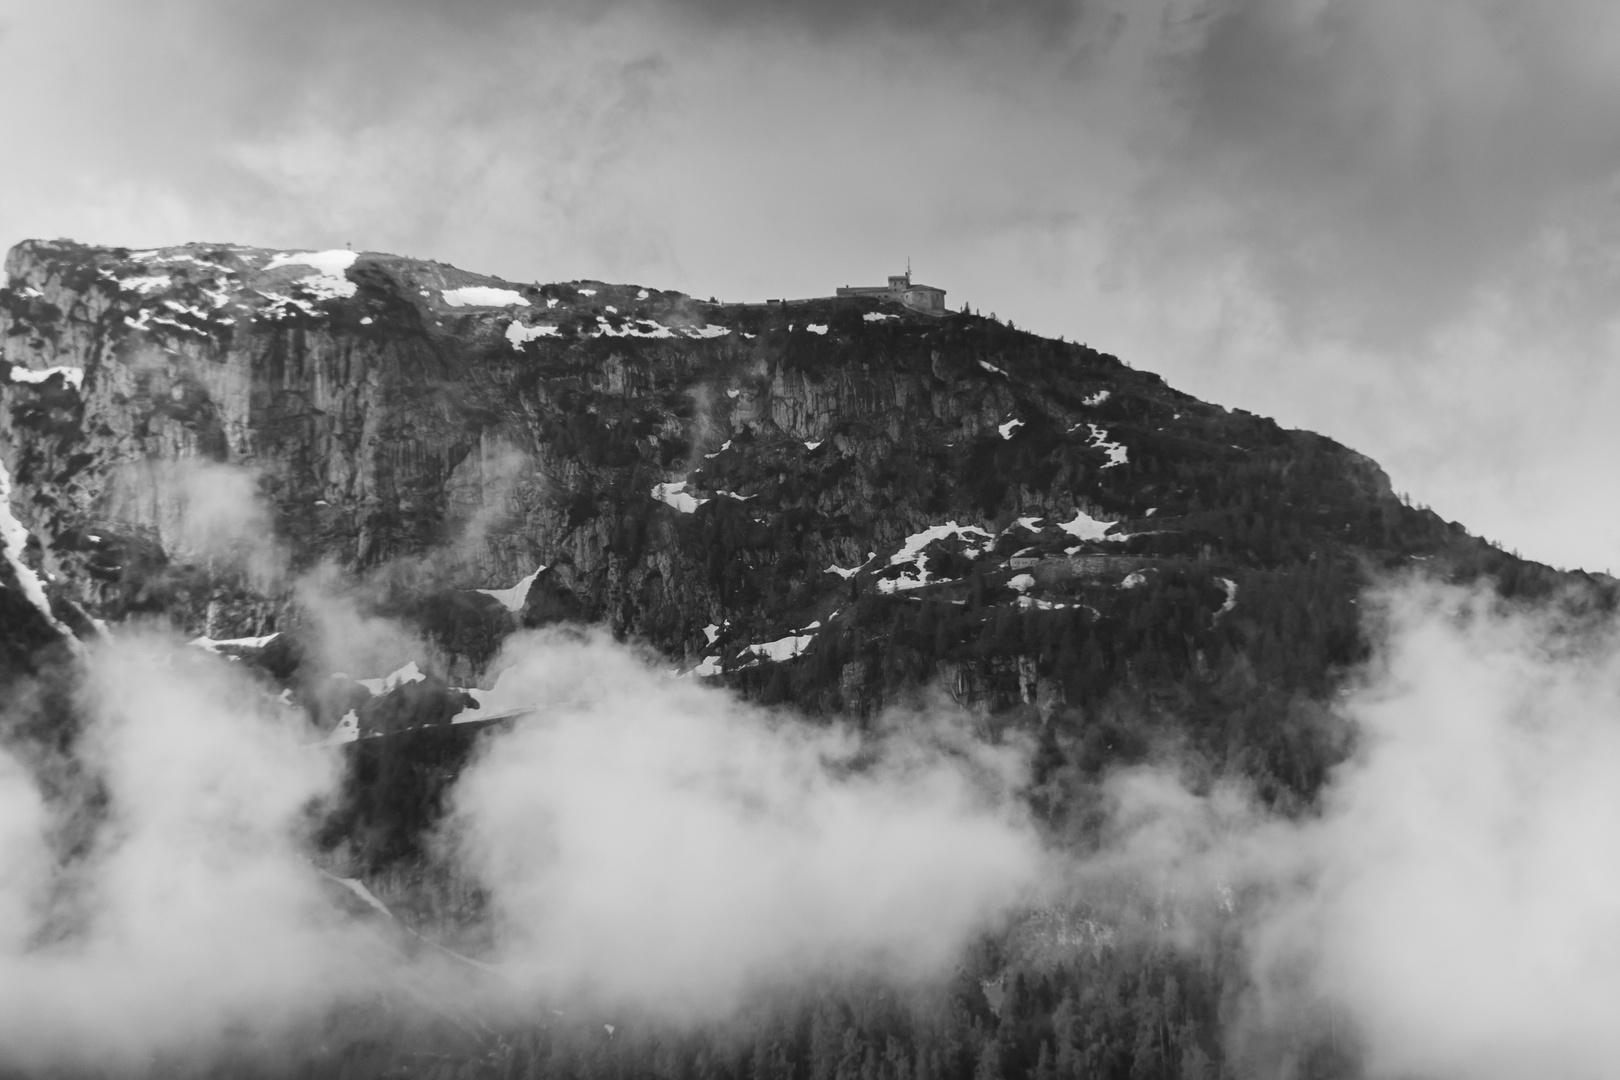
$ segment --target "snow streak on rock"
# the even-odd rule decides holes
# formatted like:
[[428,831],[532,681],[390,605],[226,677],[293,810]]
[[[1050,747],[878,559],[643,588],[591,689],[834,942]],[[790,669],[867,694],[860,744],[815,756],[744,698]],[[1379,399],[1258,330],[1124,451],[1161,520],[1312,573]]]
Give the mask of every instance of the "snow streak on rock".
[[42,583],[33,570],[21,559],[29,536],[26,528],[13,514],[10,500],[12,485],[11,477],[3,462],[0,462],[0,539],[4,544],[4,556],[11,566],[24,595],[50,624],[69,641],[76,641],[69,630],[53,614]]
[[230,639],[215,639],[205,636],[200,636],[191,640],[190,645],[218,654],[223,650],[238,649],[261,649],[280,636],[279,632],[261,636]]

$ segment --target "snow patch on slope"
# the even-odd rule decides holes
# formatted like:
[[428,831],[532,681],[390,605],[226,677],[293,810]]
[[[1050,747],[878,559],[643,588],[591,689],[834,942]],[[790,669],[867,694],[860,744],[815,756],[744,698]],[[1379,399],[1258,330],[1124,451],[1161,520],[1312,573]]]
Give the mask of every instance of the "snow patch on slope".
[[487,307],[529,306],[528,301],[516,290],[487,286],[467,286],[443,291],[441,295],[444,303],[452,307],[476,306]]
[[1126,447],[1121,444],[1108,440],[1108,431],[1095,424],[1088,424],[1091,438],[1090,445],[1102,450],[1108,455],[1109,461],[1101,467],[1105,469],[1127,463],[1128,459],[1128,452]]
[[871,552],[865,561],[855,567],[846,569],[831,563],[823,573],[833,573],[846,580],[855,575],[877,557],[876,552]]
[[351,709],[342,716],[336,726],[318,745],[325,747],[333,747],[357,741],[359,737],[359,721],[356,711]]
[[219,655],[222,648],[258,649],[266,646],[281,635],[277,632],[266,635],[233,639],[215,639],[205,636],[200,636],[191,640],[188,644]]
[[686,491],[688,481],[671,483],[662,483],[655,486],[651,493],[652,497],[672,507],[682,513],[692,513],[709,500],[697,498]]
[[357,253],[345,248],[318,252],[302,252],[278,254],[262,269],[269,271],[285,266],[309,266],[318,272],[300,279],[299,283],[321,300],[354,296],[358,287],[347,278],[345,273],[358,257]]
[[765,661],[782,662],[791,659],[803,653],[815,639],[814,631],[820,628],[820,621],[815,621],[799,632],[768,642],[751,645],[743,651],[742,656],[753,655],[756,659],[754,663]]
[[520,612],[525,605],[527,596],[538,575],[546,569],[546,565],[542,564],[537,569],[510,588],[502,590],[480,589],[474,591],[493,598],[509,611],[515,613]]
[[597,316],[598,326],[594,336],[647,338],[652,339],[666,339],[676,336],[670,329],[650,319],[642,319],[625,322],[621,328],[615,329],[603,316]]
[[558,326],[546,324],[539,324],[528,326],[514,320],[508,327],[504,336],[512,345],[515,350],[521,350],[525,343],[544,337],[555,337],[560,336],[560,330]]
[[983,541],[978,545],[968,547],[965,552],[970,558],[983,554],[994,544],[995,536],[979,527],[958,525],[955,520],[920,531],[907,537],[900,549],[888,560],[891,566],[911,565],[911,572],[894,579],[878,579],[879,592],[890,593],[918,588],[930,583],[929,571],[920,558],[924,549],[933,542],[951,538],[958,538],[966,541],[975,536]]
[[66,383],[76,390],[82,389],[83,369],[75,366],[61,365],[38,370],[32,370],[15,364],[10,370],[10,378],[15,383],[41,384],[58,374],[62,375]]
[[1115,522],[1103,521],[1093,518],[1083,510],[1077,508],[1075,518],[1069,522],[1059,524],[1059,528],[1081,540],[1095,541],[1110,540],[1123,540],[1126,536],[1116,536],[1110,537],[1105,535]]
[[361,679],[355,681],[375,695],[380,695],[407,684],[423,681],[426,677],[414,660],[386,676],[378,679]]
[[152,291],[170,288],[172,281],[171,276],[164,274],[153,274],[117,280],[120,288],[145,294]]

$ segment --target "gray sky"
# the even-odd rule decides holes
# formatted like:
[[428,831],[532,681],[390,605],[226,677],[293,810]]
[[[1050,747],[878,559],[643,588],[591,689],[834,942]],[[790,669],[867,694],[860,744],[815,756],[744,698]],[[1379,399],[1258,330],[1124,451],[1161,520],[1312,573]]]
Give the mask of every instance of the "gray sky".
[[235,0],[0,2],[0,245],[35,236],[145,245],[207,239],[290,247],[343,245],[429,257],[516,279],[600,277],[735,299],[822,294],[839,284],[878,280],[911,258],[918,278],[1026,328],[1092,343],[1201,397],[1329,434],[1381,461],[1400,490],[1521,553],[1559,565],[1620,570],[1620,506],[1612,487],[1620,452],[1620,325],[1613,300],[1620,277],[1620,6],[1600,0],[1023,0],[557,0]]

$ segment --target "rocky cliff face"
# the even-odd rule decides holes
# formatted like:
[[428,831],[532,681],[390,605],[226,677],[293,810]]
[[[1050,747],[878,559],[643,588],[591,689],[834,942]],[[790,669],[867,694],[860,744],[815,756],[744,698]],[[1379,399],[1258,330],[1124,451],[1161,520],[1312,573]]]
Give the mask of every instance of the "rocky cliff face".
[[[199,244],[144,252],[30,241],[9,253],[0,304],[0,447],[19,533],[7,551],[40,578],[53,609],[38,618],[91,635],[95,624],[158,615],[186,633],[231,640],[299,628],[299,583],[321,573],[359,589],[374,609],[413,622],[434,644],[434,674],[470,685],[511,627],[563,618],[596,621],[653,644],[676,666],[813,708],[860,714],[916,684],[938,683],[973,704],[1050,706],[1076,696],[1060,665],[1174,590],[1189,664],[1205,663],[1222,616],[1278,572],[1487,551],[1456,528],[1398,502],[1376,465],[1326,439],[1199,402],[1090,348],[1042,339],[969,314],[929,317],[869,298],[761,305],[705,304],[679,294],[593,281],[524,286],[376,252],[288,252]],[[1108,660],[1126,678],[1129,655]]]

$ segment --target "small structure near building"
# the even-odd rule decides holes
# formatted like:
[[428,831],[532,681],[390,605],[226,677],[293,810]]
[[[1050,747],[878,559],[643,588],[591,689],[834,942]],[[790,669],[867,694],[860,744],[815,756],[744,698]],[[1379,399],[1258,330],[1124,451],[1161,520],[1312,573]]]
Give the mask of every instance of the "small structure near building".
[[887,286],[855,287],[846,286],[837,288],[836,295],[841,298],[868,297],[897,301],[912,310],[927,314],[942,315],[946,313],[944,301],[945,290],[931,286],[912,283],[909,266],[907,272],[901,275],[890,275]]

